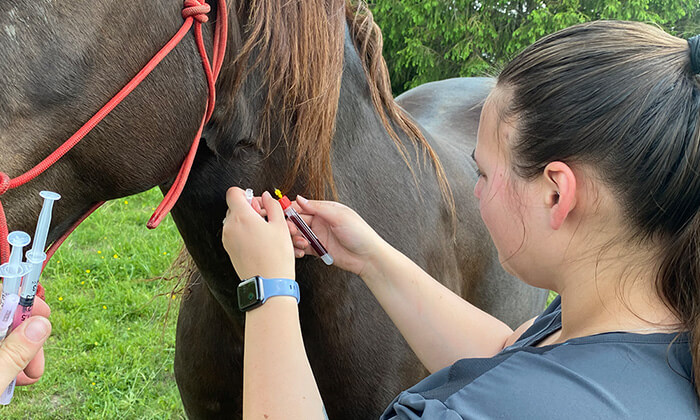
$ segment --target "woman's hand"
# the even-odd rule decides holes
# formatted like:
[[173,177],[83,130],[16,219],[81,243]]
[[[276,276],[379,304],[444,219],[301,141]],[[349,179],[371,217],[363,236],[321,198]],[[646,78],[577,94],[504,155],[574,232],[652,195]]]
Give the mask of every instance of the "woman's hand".
[[[259,275],[266,278],[295,278],[295,268],[294,251],[281,206],[268,192],[263,193],[262,197],[253,202],[254,207],[247,202],[244,191],[236,187],[232,187],[227,191],[226,200],[229,207],[223,228],[222,241],[234,267],[240,278],[244,279]],[[267,215],[267,222],[261,215]]]
[[42,300],[36,297],[31,317],[26,320],[7,336],[0,347],[0,389],[4,390],[16,376],[18,385],[28,385],[38,381],[44,371],[44,362],[43,345],[51,331],[51,324],[46,318],[50,313],[49,306]]
[[[365,271],[374,263],[379,262],[378,257],[379,252],[386,243],[357,213],[348,207],[337,202],[325,201],[310,201],[300,196],[292,203],[295,208],[311,228],[328,252],[333,257],[335,266],[362,276]],[[291,221],[287,221],[295,249],[295,256],[299,258],[305,255],[316,255],[313,249]]]

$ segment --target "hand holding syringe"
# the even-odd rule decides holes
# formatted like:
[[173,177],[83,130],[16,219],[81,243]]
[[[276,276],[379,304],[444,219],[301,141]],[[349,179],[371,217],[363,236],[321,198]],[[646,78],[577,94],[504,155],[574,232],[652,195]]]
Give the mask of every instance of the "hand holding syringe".
[[15,231],[8,235],[8,243],[12,246],[9,262],[0,266],[0,275],[3,279],[2,302],[0,309],[0,341],[4,340],[9,331],[14,319],[14,315],[20,299],[19,295],[21,279],[31,271],[31,267],[27,264],[22,262],[22,255],[23,248],[29,244],[31,239],[27,233],[19,231]]
[[[44,251],[49,229],[54,201],[60,199],[60,195],[49,191],[42,191],[40,194],[44,201],[37,225],[32,249],[26,253],[27,263],[22,263],[22,248],[30,243],[30,236],[23,232],[13,232],[8,237],[8,242],[12,245],[12,249],[9,263],[0,267],[0,277],[3,277],[3,303],[0,309],[0,341],[2,341],[9,332],[15,329],[31,315],[39,280],[46,257]],[[13,380],[0,396],[0,404],[7,405],[11,401],[14,391],[15,381]],[[19,290],[21,281],[22,290],[21,296]]]
[[27,264],[21,262],[22,250],[30,241],[29,235],[23,232],[16,231],[8,234],[8,242],[12,247],[9,262],[0,267],[0,276],[4,277],[3,284],[4,301],[0,309],[0,336],[4,339],[3,344],[0,348],[0,390],[5,389],[19,375],[20,384],[26,385],[36,382],[42,374],[44,369],[44,360],[42,346],[51,329],[49,322],[43,318],[49,315],[48,306],[42,301],[36,312],[39,316],[32,317],[28,322],[16,329],[10,329],[13,319],[13,315],[18,307],[19,297],[20,280],[32,268]]

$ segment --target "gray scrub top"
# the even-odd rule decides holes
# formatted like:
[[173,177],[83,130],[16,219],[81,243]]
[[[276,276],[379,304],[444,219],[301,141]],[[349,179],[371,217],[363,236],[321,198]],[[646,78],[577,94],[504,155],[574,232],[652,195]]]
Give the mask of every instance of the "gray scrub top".
[[677,419],[700,419],[698,400],[691,380],[692,366],[688,333],[671,333],[637,334],[626,332],[612,332],[577,338],[558,344],[534,347],[541,339],[561,328],[561,302],[558,296],[519,340],[493,357],[464,359],[431,375],[416,385],[398,395],[380,419]]

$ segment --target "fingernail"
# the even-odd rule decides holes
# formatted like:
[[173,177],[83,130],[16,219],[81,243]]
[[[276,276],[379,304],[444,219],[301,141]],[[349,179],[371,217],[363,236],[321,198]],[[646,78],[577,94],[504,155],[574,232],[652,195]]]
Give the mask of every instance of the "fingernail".
[[308,202],[308,200],[302,196],[301,195],[297,195],[296,200],[302,204],[307,204]]
[[265,196],[270,197],[271,195],[268,191],[264,191],[262,195],[263,196]]
[[48,321],[42,318],[36,318],[30,320],[30,324],[26,327],[25,331],[25,335],[30,341],[35,342],[40,342],[48,335],[49,331],[49,326]]

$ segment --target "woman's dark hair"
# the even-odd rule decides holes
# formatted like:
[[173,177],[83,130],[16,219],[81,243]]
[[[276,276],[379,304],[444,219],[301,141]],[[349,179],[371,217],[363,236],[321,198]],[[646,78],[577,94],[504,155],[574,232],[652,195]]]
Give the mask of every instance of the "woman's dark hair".
[[512,99],[500,117],[512,118],[516,125],[517,136],[512,140],[510,157],[515,173],[526,179],[535,178],[552,160],[590,166],[616,196],[632,229],[632,235],[638,240],[654,238],[664,250],[657,280],[657,292],[690,332],[696,394],[700,394],[700,79],[696,74],[700,61],[700,38],[696,37],[688,41],[672,36],[653,26],[636,22],[596,21],[571,27],[542,38],[522,52],[506,66],[499,76],[497,87],[510,90]]

